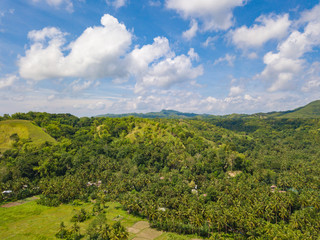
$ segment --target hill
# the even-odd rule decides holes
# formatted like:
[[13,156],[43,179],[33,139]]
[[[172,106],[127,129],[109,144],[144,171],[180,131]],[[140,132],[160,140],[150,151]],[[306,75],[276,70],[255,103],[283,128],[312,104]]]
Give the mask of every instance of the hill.
[[310,103],[305,106],[295,109],[294,110],[285,112],[278,117],[285,118],[315,118],[320,117],[320,100],[318,100]]
[[190,118],[203,117],[207,117],[211,115],[205,114],[185,113],[173,110],[161,110],[160,112],[156,112],[142,113],[135,113],[115,114],[106,114],[96,116],[98,117],[106,117],[115,118],[132,116],[136,117],[145,118],[151,118],[149,119],[158,118],[178,119],[185,118]]
[[34,125],[30,121],[24,120],[9,120],[5,121],[0,121],[0,152],[4,152],[6,150],[10,149],[16,143],[20,141],[23,142],[29,142],[33,144],[38,145],[43,143],[47,141],[50,142],[55,142],[55,139],[50,136],[39,127]]
[[173,110],[163,110],[159,112],[139,113],[110,114],[106,114],[95,116],[98,117],[103,117],[118,118],[131,116],[136,117],[154,119],[154,118],[179,119],[185,119],[189,118],[204,119],[212,118],[221,119],[228,119],[249,118],[253,117],[268,118],[270,117],[275,118],[316,118],[320,117],[320,100],[317,100],[306,105],[295,109],[294,110],[282,111],[277,112],[277,111],[266,113],[258,113],[250,115],[246,114],[232,114],[220,116],[215,115],[205,114],[185,113]]
[[[31,113],[11,115],[11,120],[22,118],[36,124],[56,139],[56,144],[46,144],[40,147],[21,148],[19,142],[13,145],[13,149],[0,156],[0,202],[15,201],[29,196],[40,195],[37,203],[50,207],[77,206],[82,202],[92,204],[91,220],[79,224],[83,234],[86,226],[90,225],[90,231],[86,231],[84,238],[89,238],[93,234],[102,234],[104,218],[110,219],[109,208],[105,208],[106,202],[118,202],[122,212],[148,219],[150,226],[159,230],[187,234],[196,234],[207,239],[317,239],[320,235],[320,192],[319,187],[320,165],[320,137],[319,133],[320,122],[313,119],[290,119],[270,117],[262,118],[255,116],[242,117],[237,115],[199,119],[148,119],[131,117],[117,118],[79,118],[66,114]],[[59,221],[68,220],[67,229],[70,229],[70,216],[78,213],[74,211],[71,215],[63,214],[55,224],[53,234],[57,231]],[[1,233],[0,225],[0,238],[13,238],[13,231],[9,229]],[[13,226],[21,232],[28,233],[28,226],[23,224]],[[42,219],[56,220],[54,208],[49,216],[39,215]],[[117,214],[112,220],[124,221],[124,215]],[[14,140],[20,135],[11,133],[8,138]],[[42,227],[41,232],[50,231],[47,225]],[[164,238],[156,239],[181,239],[180,237]],[[29,228],[40,228],[33,225]]]

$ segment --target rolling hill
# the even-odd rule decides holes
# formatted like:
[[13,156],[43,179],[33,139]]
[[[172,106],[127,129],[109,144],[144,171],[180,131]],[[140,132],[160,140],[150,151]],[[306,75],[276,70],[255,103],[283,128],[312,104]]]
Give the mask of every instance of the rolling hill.
[[30,121],[24,120],[9,120],[5,121],[0,121],[0,152],[4,152],[6,150],[10,149],[15,142],[22,141],[27,141],[31,143],[36,145],[41,144],[47,141],[50,142],[55,142],[55,139],[50,136],[39,127],[34,125]]

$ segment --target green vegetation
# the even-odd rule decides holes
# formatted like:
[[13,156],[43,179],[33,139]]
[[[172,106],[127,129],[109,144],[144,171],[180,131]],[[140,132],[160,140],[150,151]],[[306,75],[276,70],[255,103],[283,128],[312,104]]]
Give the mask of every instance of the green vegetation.
[[136,113],[120,114],[109,114],[99,115],[96,117],[108,117],[112,118],[127,117],[134,116],[132,117],[149,118],[160,118],[173,119],[186,118],[203,117],[210,116],[206,114],[185,113],[173,110],[163,110],[159,112],[152,112],[144,114],[140,113]]
[[[74,223],[70,221],[73,215],[83,209],[88,213],[92,213],[93,203],[80,203],[80,206],[77,206],[69,204],[64,204],[57,207],[48,207],[40,205],[33,201],[21,205],[8,208],[0,208],[0,238],[3,239],[21,240],[26,239],[56,239],[55,236],[60,233],[62,229],[71,232],[74,227]],[[79,228],[79,235],[85,239],[91,236],[93,238],[95,233],[94,228],[100,229],[96,226],[101,223],[108,224],[111,230],[117,221],[123,226],[127,228],[134,226],[135,223],[140,223],[143,219],[129,214],[120,207],[122,206],[118,203],[107,202],[105,212],[99,215],[94,215],[83,222],[76,224]],[[179,239],[188,240],[195,237],[189,236],[179,236],[178,234],[168,233],[160,233],[159,239],[167,240],[168,239]],[[130,232],[128,236],[130,240],[139,234]]]
[[316,101],[315,101],[303,107],[295,109],[295,110],[287,112],[286,114],[280,115],[280,117],[289,118],[315,118],[320,117],[320,100]]
[[[315,118],[297,119],[278,118],[255,116],[210,117],[203,119],[145,119],[133,117],[115,118],[78,118],[68,114],[31,113],[12,115],[11,120],[17,118],[32,121],[56,139],[56,143],[47,142],[37,146],[31,146],[24,143],[4,152],[0,159],[0,191],[13,191],[1,194],[1,201],[10,201],[37,194],[41,195],[38,203],[46,206],[53,213],[67,204],[74,203],[77,210],[55,222],[56,227],[50,236],[64,230],[84,238],[87,228],[101,212],[106,211],[107,225],[102,221],[91,224],[91,228],[97,230],[100,234],[111,233],[113,224],[109,222],[109,214],[113,209],[107,204],[111,201],[119,202],[118,208],[127,215],[115,216],[126,227],[130,226],[121,218],[128,215],[148,221],[153,228],[164,231],[177,233],[166,233],[167,240],[185,238],[180,234],[190,234],[212,239],[318,239],[320,232],[320,119]],[[84,206],[77,206],[81,201],[93,206],[88,209]],[[76,220],[76,225],[70,221],[74,215]],[[80,225],[80,235],[76,230]],[[84,228],[81,224],[88,224]],[[59,224],[63,221],[65,226]]]
[[49,142],[52,143],[56,141],[49,135],[43,131],[40,127],[33,125],[30,121],[22,120],[9,120],[5,121],[0,121],[0,153],[12,148],[14,146],[18,146],[28,142],[29,144],[34,145],[39,145],[45,142]]

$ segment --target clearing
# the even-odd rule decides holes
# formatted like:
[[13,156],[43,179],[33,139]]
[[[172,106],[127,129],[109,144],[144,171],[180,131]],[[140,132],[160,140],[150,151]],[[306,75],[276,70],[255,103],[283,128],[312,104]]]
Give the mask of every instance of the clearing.
[[[68,229],[73,224],[70,221],[73,215],[82,208],[91,214],[93,206],[93,203],[83,203],[79,206],[75,206],[67,204],[63,204],[58,207],[50,207],[39,205],[34,200],[37,198],[33,197],[24,200],[6,204],[0,208],[0,239],[20,240],[29,239],[40,240],[49,239],[56,239],[54,236],[58,231],[61,222],[63,221]],[[106,211],[107,223],[112,224],[119,219],[128,230],[130,240],[196,240],[196,236],[186,236],[173,233],[158,231],[150,227],[148,222],[141,218],[130,215],[122,209],[120,203],[110,202],[105,205],[107,206]],[[87,227],[93,219],[93,217],[83,223],[79,223],[81,233],[85,234]]]

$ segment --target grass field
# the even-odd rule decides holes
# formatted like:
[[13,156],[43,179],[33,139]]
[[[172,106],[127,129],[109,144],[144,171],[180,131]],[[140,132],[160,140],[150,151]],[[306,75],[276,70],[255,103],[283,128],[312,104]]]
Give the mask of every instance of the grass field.
[[16,141],[11,138],[11,137],[14,133],[18,135],[20,139],[31,140],[31,144],[35,144],[36,145],[44,143],[46,141],[51,142],[55,142],[55,139],[43,131],[40,127],[33,125],[30,121],[22,120],[9,120],[5,121],[1,121],[0,124],[0,153],[11,148],[13,143]]
[[[30,201],[20,205],[7,208],[0,207],[0,239],[4,240],[5,239],[19,240],[28,239],[35,240],[50,239],[56,239],[54,236],[58,231],[60,223],[63,221],[69,229],[73,223],[70,222],[73,215],[83,207],[87,212],[91,212],[93,207],[93,203],[84,203],[80,206],[76,206],[63,204],[58,207],[48,207],[36,204],[36,201]],[[134,227],[136,223],[146,220],[130,215],[125,211],[121,209],[121,205],[118,203],[110,202],[106,204],[107,206],[106,211],[107,223],[112,224],[119,219],[126,228]],[[144,238],[144,239],[167,240],[175,239],[180,240],[185,240],[194,239],[197,237],[187,236],[183,236],[171,233],[158,233],[160,234],[156,234],[157,238]],[[129,239],[142,239],[138,236],[155,233],[155,230],[148,228],[143,228],[144,232],[130,233],[129,235]],[[82,223],[79,224],[81,233],[84,234],[88,226],[94,217],[91,218]]]

